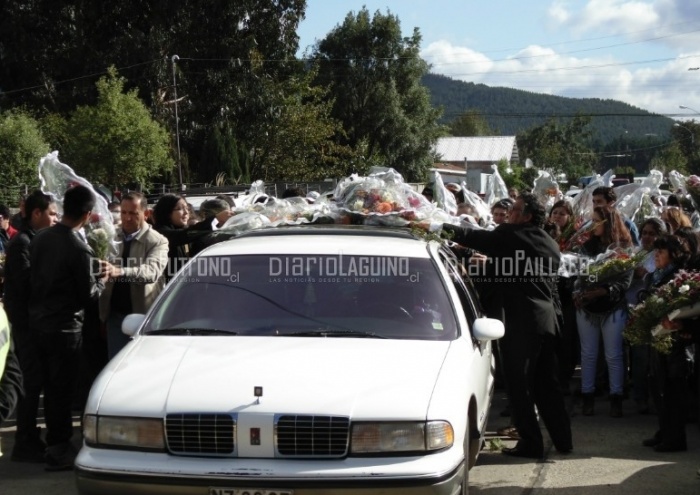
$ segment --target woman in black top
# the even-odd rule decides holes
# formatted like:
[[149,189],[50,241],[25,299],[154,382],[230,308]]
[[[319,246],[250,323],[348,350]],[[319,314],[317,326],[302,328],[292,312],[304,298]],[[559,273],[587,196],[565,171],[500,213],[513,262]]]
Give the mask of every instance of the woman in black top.
[[188,204],[183,197],[175,194],[166,194],[160,198],[153,210],[154,229],[167,238],[169,243],[169,249],[168,253],[169,261],[166,277],[169,281],[190,258],[190,244],[194,241],[201,239],[223,224],[233,213],[229,210],[220,212],[214,217],[207,218],[193,225],[188,226],[189,214]]
[[[653,396],[657,411],[659,428],[653,437],[644,441],[643,445],[651,447],[658,452],[687,451],[685,424],[687,417],[687,379],[690,373],[690,367],[686,355],[686,349],[693,341],[683,335],[686,325],[673,322],[665,322],[680,330],[673,333],[673,342],[669,354],[663,354],[652,348],[650,367],[653,390]],[[653,290],[671,281],[679,269],[686,268],[691,255],[687,240],[675,235],[665,235],[654,241],[656,270],[647,276],[647,295],[651,294]]]

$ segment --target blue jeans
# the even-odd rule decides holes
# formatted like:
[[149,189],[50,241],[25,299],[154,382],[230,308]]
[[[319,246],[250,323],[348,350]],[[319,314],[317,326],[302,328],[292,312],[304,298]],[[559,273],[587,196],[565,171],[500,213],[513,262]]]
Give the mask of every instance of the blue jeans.
[[610,394],[623,395],[625,373],[623,354],[623,331],[627,318],[627,311],[623,309],[618,310],[601,317],[587,315],[579,309],[576,316],[581,348],[581,392],[585,394],[593,393],[595,389],[596,368],[600,338],[602,334],[604,353],[608,370],[610,389]]

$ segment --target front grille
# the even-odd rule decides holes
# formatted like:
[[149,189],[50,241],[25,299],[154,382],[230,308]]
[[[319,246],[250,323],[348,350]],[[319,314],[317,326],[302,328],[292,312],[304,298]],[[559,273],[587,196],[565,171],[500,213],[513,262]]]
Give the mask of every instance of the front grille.
[[171,453],[178,454],[201,455],[233,455],[235,446],[236,422],[234,415],[224,414],[171,414],[167,415],[165,424],[168,449]]
[[309,457],[343,457],[347,454],[350,422],[348,417],[299,415],[282,415],[276,418],[276,448],[279,456]]

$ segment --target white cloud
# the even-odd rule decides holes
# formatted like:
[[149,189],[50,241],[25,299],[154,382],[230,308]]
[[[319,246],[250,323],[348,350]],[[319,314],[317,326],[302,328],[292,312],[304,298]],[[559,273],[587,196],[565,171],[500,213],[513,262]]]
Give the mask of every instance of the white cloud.
[[663,114],[684,113],[677,108],[680,104],[700,109],[700,71],[687,71],[690,65],[700,65],[700,59],[685,58],[683,54],[676,59],[651,66],[625,65],[611,55],[604,54],[593,57],[580,57],[559,53],[551,48],[534,45],[529,46],[503,59],[491,59],[485,55],[468,48],[455,46],[445,41],[429,44],[421,54],[433,67],[433,72],[459,80],[502,87],[509,87],[533,92],[577,98],[594,98],[619,100],[643,109]]

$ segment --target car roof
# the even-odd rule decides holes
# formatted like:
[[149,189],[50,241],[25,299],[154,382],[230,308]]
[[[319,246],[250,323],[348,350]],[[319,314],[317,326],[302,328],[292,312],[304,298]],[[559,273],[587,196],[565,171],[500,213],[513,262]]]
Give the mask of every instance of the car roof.
[[384,227],[354,226],[334,225],[308,225],[268,228],[246,232],[229,240],[215,244],[203,251],[199,256],[216,256],[236,254],[260,254],[293,255],[309,254],[320,255],[334,255],[401,256],[424,258],[430,258],[425,240],[413,234],[407,229],[399,229]]

